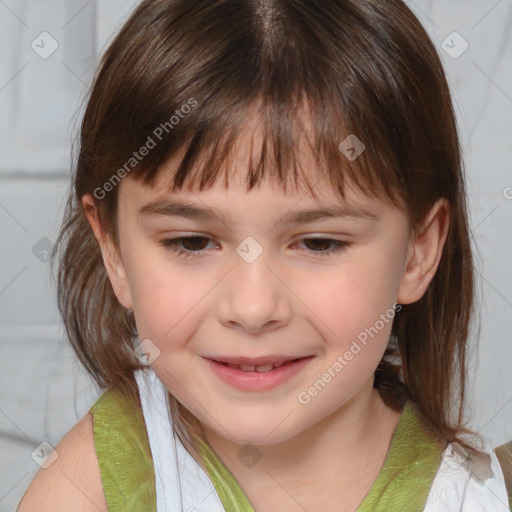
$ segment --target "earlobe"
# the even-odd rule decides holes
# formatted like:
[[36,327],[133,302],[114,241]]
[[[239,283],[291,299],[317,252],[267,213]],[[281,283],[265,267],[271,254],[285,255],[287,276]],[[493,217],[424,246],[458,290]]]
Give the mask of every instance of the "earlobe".
[[133,310],[133,303],[130,289],[124,264],[117,248],[109,236],[105,234],[94,199],[90,194],[86,194],[82,199],[82,203],[83,209],[100,247],[105,267],[115,294],[119,301],[126,309]]
[[400,304],[408,304],[416,302],[423,296],[435,274],[439,265],[448,233],[450,221],[450,205],[446,199],[440,199],[431,209],[425,220],[415,236],[409,247],[405,269],[401,279],[397,300]]

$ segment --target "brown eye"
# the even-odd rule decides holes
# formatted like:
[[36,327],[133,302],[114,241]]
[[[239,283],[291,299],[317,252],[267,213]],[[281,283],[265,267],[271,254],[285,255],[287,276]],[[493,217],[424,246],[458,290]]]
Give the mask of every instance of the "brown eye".
[[198,237],[200,236],[196,237],[188,237],[179,239],[177,239],[182,241],[182,246],[186,249],[192,251],[198,251],[203,250],[205,245],[203,241],[208,240],[204,237]]
[[[327,256],[347,250],[349,244],[346,242],[338,240],[326,238],[304,238],[304,245],[309,245],[313,248],[309,249],[308,247],[309,252],[318,253],[314,255],[319,257]],[[334,248],[329,251],[329,247],[334,247]]]
[[318,238],[312,238],[308,239],[305,239],[305,246],[307,242],[309,244],[311,249],[317,251],[324,251],[328,249],[333,241],[333,240]]
[[189,257],[195,257],[200,256],[205,252],[205,240],[207,244],[210,240],[209,238],[202,236],[195,236],[193,237],[182,237],[171,239],[164,239],[159,242],[159,244],[168,250],[176,253],[180,256]]

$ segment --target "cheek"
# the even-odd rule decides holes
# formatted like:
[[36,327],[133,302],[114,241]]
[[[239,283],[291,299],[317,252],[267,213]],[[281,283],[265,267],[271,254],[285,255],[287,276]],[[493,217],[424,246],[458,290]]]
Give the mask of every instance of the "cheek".
[[179,265],[166,256],[163,249],[155,249],[143,254],[134,252],[130,264],[130,285],[134,307],[134,313],[140,337],[149,338],[163,350],[168,350],[176,347],[176,343],[184,343],[191,338],[197,318],[208,294],[219,279],[205,268],[200,269],[198,264],[184,265]]
[[310,415],[319,417],[349,399],[360,390],[363,385],[371,379],[379,363],[388,344],[395,312],[394,308],[397,274],[396,269],[389,266],[390,255],[381,250],[378,257],[373,256],[375,251],[362,251],[339,267],[339,271],[325,275],[320,279],[312,279],[308,282],[303,281],[302,294],[309,297],[307,304],[314,313],[310,318],[325,340],[325,360],[311,380],[305,384],[297,398],[298,402],[308,408]]
[[341,260],[339,266],[324,273],[315,273],[315,277],[305,275],[296,283],[301,283],[297,295],[301,297],[311,312],[309,316],[317,329],[328,343],[326,348],[336,355],[351,351],[346,357],[353,357],[358,363],[351,363],[351,367],[362,366],[377,366],[388,343],[394,316],[394,307],[400,271],[395,249],[389,244],[378,247],[366,247]]

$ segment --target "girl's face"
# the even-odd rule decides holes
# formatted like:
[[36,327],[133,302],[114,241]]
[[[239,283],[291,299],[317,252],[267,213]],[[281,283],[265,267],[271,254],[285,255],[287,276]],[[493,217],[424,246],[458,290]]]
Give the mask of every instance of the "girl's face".
[[[319,201],[302,191],[284,193],[267,183],[248,193],[240,177],[246,174],[238,171],[226,190],[221,179],[215,187],[201,192],[189,190],[169,194],[161,175],[152,189],[128,177],[119,184],[119,231],[121,260],[102,243],[104,258],[116,295],[126,308],[133,309],[140,338],[154,370],[172,394],[210,430],[235,443],[261,445],[281,442],[308,429],[362,394],[370,395],[376,368],[389,341],[395,303],[415,302],[423,293],[431,277],[424,277],[438,255],[435,245],[414,245],[408,235],[407,217],[387,200],[371,198],[349,187],[343,203],[321,179],[315,188]],[[283,357],[287,360],[307,358],[298,363],[272,371],[245,373],[211,361],[232,358]],[[319,213],[320,209],[342,214],[329,216]],[[220,376],[229,371],[232,379]]]

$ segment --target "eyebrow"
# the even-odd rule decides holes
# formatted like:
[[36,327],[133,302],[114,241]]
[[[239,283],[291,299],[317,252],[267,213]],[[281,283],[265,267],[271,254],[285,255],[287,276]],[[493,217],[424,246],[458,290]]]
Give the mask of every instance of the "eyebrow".
[[[226,224],[230,222],[224,213],[214,208],[206,208],[182,201],[160,199],[149,203],[140,208],[138,212],[138,217],[162,216],[187,218],[193,220],[201,220],[210,221],[219,219]],[[335,205],[314,209],[292,210],[281,219],[279,223],[290,224],[304,224],[327,219],[338,218],[352,218],[372,220],[378,220],[380,217],[378,213],[374,211],[360,207],[345,205]]]

